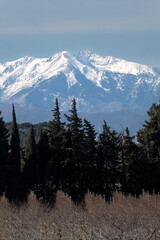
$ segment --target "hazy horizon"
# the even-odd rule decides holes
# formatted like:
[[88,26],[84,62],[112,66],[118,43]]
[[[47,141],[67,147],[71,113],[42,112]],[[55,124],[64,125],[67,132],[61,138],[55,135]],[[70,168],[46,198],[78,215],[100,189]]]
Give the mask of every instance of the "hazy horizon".
[[57,52],[65,50],[75,54],[83,49],[88,49],[100,55],[116,57],[143,64],[160,67],[159,43],[160,41],[160,16],[159,12],[160,6],[160,1],[156,0],[137,0],[133,1],[129,0],[112,0],[102,0],[98,1],[92,0],[82,0],[78,1],[70,0],[67,1],[63,0],[58,1],[52,0],[40,1],[8,0],[4,1],[0,0],[0,50],[1,54],[0,59],[0,63],[17,59],[24,56],[43,57],[49,57]]

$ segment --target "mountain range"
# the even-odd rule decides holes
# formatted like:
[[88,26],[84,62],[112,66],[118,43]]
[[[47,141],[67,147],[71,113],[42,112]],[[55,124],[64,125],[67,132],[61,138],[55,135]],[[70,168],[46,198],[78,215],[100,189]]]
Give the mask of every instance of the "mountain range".
[[[158,102],[160,95],[160,69],[108,56],[103,57],[87,50],[84,50],[76,55],[63,51],[55,54],[49,58],[44,58],[24,57],[14,61],[0,64],[0,105],[1,109],[7,109],[8,104],[15,103],[18,109],[25,109],[32,110],[34,115],[35,111],[47,112],[54,108],[55,98],[58,98],[61,111],[68,111],[71,107],[71,102],[74,96],[77,103],[77,109],[81,112],[89,114],[105,113],[108,114],[124,111],[143,113],[150,107],[153,102]],[[37,113],[35,117],[35,121],[39,121]],[[21,114],[23,115],[23,110]]]

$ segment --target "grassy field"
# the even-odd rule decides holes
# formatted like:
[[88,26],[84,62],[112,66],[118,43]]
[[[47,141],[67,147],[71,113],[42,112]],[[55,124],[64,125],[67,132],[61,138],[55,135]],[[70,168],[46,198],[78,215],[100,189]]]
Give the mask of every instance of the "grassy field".
[[132,239],[143,240],[160,239],[160,195],[150,195],[147,193],[143,193],[139,199],[130,196],[126,197],[120,193],[115,193],[110,203],[106,203],[102,197],[93,195],[88,193],[85,200],[85,207],[75,206],[71,201],[69,197],[58,191],[56,204],[54,208],[52,208],[46,205],[41,205],[36,199],[33,193],[31,193],[26,204],[24,204],[18,207],[9,203],[3,196],[0,201],[0,240],[8,240],[12,239],[19,240],[78,240],[121,239],[134,240]]

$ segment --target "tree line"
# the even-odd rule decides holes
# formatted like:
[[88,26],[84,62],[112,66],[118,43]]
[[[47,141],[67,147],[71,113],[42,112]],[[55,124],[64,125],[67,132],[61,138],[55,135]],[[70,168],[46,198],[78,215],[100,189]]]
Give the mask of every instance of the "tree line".
[[72,100],[72,107],[68,115],[65,113],[66,123],[62,122],[59,108],[58,99],[56,99],[55,107],[53,110],[53,119],[47,123],[47,127],[41,130],[38,142],[35,141],[33,125],[32,124],[24,147],[20,147],[19,131],[17,125],[14,104],[12,114],[12,127],[11,136],[9,141],[9,134],[2,116],[0,119],[0,196],[4,195],[11,201],[17,203],[26,200],[30,191],[34,191],[37,198],[42,202],[54,204],[57,191],[60,190],[69,195],[76,204],[83,203],[85,195],[89,191],[95,194],[100,194],[108,201],[112,195],[113,191],[118,190],[126,194],[140,195],[143,189],[150,192],[154,191],[157,193],[160,189],[160,104],[153,103],[148,112],[149,120],[146,120],[142,128],[137,133],[137,142],[133,141],[135,136],[131,136],[128,127],[123,133],[118,133],[110,128],[104,120],[102,133],[97,134],[92,124],[86,119],[82,120],[78,115],[76,107],[76,99]]
[[[17,123],[18,132],[19,132],[20,143],[20,147],[23,148],[25,147],[26,140],[29,134],[31,125],[33,125],[29,122],[24,122],[26,123]],[[39,122],[41,123],[37,123],[33,124],[34,134],[35,139],[36,143],[38,142],[41,130],[42,128],[42,130],[46,128],[47,128],[48,123],[46,122]],[[9,129],[9,137],[8,139],[10,143],[12,132],[12,122],[6,122],[5,124],[8,131]]]

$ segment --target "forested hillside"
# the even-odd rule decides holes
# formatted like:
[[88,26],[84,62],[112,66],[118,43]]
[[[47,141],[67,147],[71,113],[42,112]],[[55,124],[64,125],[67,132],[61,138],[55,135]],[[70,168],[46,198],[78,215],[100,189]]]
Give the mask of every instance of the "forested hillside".
[[[17,126],[19,131],[20,142],[20,146],[23,148],[25,145],[25,143],[29,134],[29,130],[32,124],[28,122],[19,124],[17,122]],[[36,124],[33,125],[34,131],[35,140],[37,143],[40,135],[41,129],[45,129],[47,126],[47,122],[44,122]],[[12,133],[12,122],[7,122],[6,125],[7,130],[9,130],[9,141],[10,141]]]

